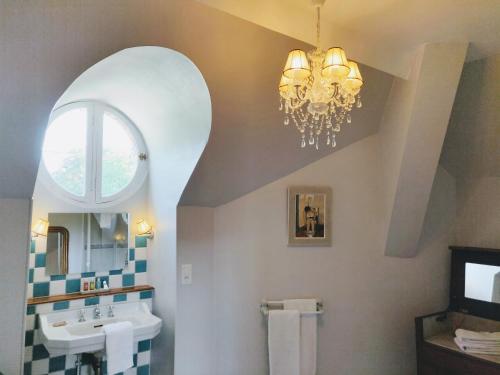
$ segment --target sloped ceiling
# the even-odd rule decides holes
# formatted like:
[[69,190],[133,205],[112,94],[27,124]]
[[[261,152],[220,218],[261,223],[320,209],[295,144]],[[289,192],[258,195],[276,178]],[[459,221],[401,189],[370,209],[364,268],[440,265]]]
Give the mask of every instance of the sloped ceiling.
[[440,160],[441,164],[453,175],[459,179],[471,178],[476,179],[486,177],[500,177],[500,128],[499,124],[500,110],[499,100],[500,96],[500,55],[487,59],[471,62],[465,65],[453,109]]
[[[358,0],[326,0],[322,13],[322,38],[324,47],[340,45],[345,48],[349,56],[363,63],[402,78],[407,78],[411,69],[417,49],[421,44],[441,42],[471,42],[468,59],[479,59],[500,53],[500,39],[498,35],[500,31],[500,8],[498,0],[481,0],[477,1],[463,0],[378,0],[374,1]],[[310,0],[259,0],[245,1],[223,0],[198,0],[204,3],[262,26],[309,43],[315,42],[314,11]]]
[[[0,143],[0,197],[31,197],[38,167],[41,146],[47,119],[54,103],[70,83],[90,66],[120,49],[142,45],[157,45],[175,49],[188,56],[200,69],[209,87],[213,106],[212,133],[207,147],[182,197],[181,204],[214,206],[224,203],[303,166],[332,152],[327,146],[318,151],[312,149],[300,150],[295,129],[283,127],[276,87],[287,52],[293,48],[311,48],[303,43],[191,0],[150,0],[138,2],[134,0],[32,1],[2,2],[0,6]],[[344,129],[338,140],[338,149],[377,131],[383,109],[392,81],[392,76],[374,69],[361,66],[366,83],[363,93],[364,108],[355,111],[352,124]]]

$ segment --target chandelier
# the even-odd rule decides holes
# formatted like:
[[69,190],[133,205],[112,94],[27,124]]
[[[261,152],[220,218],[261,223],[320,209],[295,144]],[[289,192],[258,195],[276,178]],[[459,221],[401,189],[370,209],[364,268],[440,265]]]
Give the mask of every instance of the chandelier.
[[319,150],[320,136],[326,133],[326,145],[336,147],[336,135],[341,129],[342,124],[351,122],[350,112],[355,104],[359,109],[362,105],[359,93],[363,82],[358,66],[355,62],[347,60],[344,50],[339,47],[333,47],[325,51],[320,48],[320,9],[326,0],[311,0],[317,11],[316,48],[306,54],[303,50],[297,49],[290,51],[279,83],[280,105],[280,110],[285,112],[284,125],[288,126],[292,121],[300,133],[300,142],[302,149],[308,144]]

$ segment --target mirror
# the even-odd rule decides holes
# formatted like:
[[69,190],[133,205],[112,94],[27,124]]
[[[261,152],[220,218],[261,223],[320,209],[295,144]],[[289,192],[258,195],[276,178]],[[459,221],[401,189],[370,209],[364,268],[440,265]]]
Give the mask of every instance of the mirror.
[[49,227],[47,238],[46,261],[46,275],[79,273],[86,272],[104,272],[125,268],[128,262],[129,224],[129,215],[125,213],[50,213],[48,217]]
[[500,266],[496,266],[473,263],[466,263],[465,272],[465,297],[468,298],[482,301],[500,303]]

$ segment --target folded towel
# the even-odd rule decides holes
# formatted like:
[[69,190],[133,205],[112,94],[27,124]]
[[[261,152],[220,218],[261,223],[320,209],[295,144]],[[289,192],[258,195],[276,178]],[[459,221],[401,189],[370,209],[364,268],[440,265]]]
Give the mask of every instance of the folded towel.
[[270,375],[300,375],[300,313],[296,310],[269,310],[268,335],[269,357]]
[[467,353],[479,354],[494,355],[500,355],[500,347],[494,346],[485,345],[481,345],[475,344],[477,345],[470,344],[464,341],[458,337],[455,337],[454,340],[458,347],[463,351]]
[[306,314],[309,312],[317,312],[317,299],[295,299],[293,300],[284,300],[284,310],[297,310],[301,313],[300,322],[300,375],[316,375],[317,347],[317,315],[313,314]]
[[108,324],[103,327],[106,337],[106,354],[108,375],[112,375],[122,372],[133,366],[133,327],[131,322],[118,322],[116,323]]
[[492,333],[488,332],[478,332],[467,330],[461,329],[457,329],[455,332],[456,337],[462,339],[482,341],[489,342],[500,342],[500,332],[496,332]]

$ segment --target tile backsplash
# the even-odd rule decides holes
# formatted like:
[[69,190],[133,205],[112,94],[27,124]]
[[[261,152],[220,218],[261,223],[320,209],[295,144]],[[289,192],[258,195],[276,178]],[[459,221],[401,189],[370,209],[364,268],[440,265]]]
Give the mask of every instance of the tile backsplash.
[[46,240],[42,237],[34,238],[31,242],[29,258],[29,265],[27,298],[52,296],[79,292],[80,288],[81,278],[98,277],[106,281],[110,288],[114,288],[129,287],[137,285],[145,285],[148,283],[147,272],[147,252],[148,240],[146,237],[136,236],[134,240],[134,247],[129,248],[128,257],[128,266],[122,270],[111,270],[107,272],[86,272],[77,274],[57,275],[46,275]]
[[[67,301],[63,301],[34,305],[28,305],[25,317],[25,337],[24,360],[24,375],[77,375],[75,364],[76,356],[72,355],[50,356],[42,342],[41,332],[38,328],[38,314],[52,311],[69,310],[77,310],[99,304],[104,305],[139,301],[147,303],[150,309],[152,305],[153,290],[145,290],[147,291],[134,292],[111,295],[95,296]],[[138,341],[134,348],[134,366],[121,375],[148,375],[150,372],[150,366],[151,340]],[[83,365],[82,370],[82,374],[88,374],[92,373],[88,361],[88,356],[84,355],[82,359]]]

